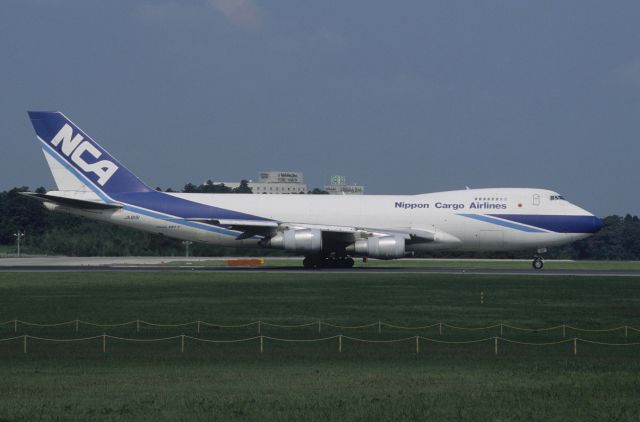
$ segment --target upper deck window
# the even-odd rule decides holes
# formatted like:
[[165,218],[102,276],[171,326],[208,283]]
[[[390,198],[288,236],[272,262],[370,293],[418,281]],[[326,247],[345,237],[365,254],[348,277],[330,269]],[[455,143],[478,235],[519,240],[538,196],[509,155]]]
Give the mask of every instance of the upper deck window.
[[565,200],[565,198],[561,195],[551,195],[550,198],[552,201],[555,200]]

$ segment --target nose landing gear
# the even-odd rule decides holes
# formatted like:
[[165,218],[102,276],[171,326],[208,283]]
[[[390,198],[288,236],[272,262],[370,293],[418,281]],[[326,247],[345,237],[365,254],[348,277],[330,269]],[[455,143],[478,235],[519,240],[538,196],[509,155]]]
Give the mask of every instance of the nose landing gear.
[[536,255],[533,257],[532,267],[537,270],[541,270],[544,266],[544,261],[542,256]]
[[533,258],[532,267],[537,270],[541,270],[544,266],[544,260],[541,254],[547,252],[547,248],[541,248],[537,250],[537,254],[535,254]]

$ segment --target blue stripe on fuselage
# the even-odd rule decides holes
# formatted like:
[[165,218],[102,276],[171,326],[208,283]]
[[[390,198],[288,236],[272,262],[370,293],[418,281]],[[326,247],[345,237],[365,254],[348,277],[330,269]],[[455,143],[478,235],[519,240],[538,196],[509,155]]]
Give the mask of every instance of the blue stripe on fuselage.
[[545,231],[537,228],[502,220],[485,215],[479,214],[458,214],[460,215],[469,218],[497,225],[504,227],[515,229],[520,231],[534,233],[544,233]]
[[537,227],[542,229],[559,233],[595,233],[603,227],[602,221],[597,217],[590,215],[531,215],[509,214],[492,214],[491,216],[519,223]]

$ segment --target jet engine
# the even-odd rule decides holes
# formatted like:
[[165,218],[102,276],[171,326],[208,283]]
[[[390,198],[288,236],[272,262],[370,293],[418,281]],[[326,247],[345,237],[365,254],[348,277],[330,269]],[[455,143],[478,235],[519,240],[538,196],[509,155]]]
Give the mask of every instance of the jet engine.
[[378,259],[391,259],[404,257],[406,253],[405,248],[405,241],[404,237],[395,235],[388,235],[386,236],[370,237],[366,239],[359,239],[354,243],[346,247],[346,251],[352,254],[370,257]]
[[291,229],[277,234],[268,240],[268,245],[272,247],[284,249],[288,251],[304,253],[319,253],[322,249],[322,234],[321,230],[315,229]]

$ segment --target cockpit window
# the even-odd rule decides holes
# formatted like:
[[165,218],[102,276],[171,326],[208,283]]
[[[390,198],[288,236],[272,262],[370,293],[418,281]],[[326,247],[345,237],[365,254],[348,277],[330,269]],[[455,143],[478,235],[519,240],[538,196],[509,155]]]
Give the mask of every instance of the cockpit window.
[[551,195],[550,198],[552,201],[557,200],[567,200],[561,195]]

